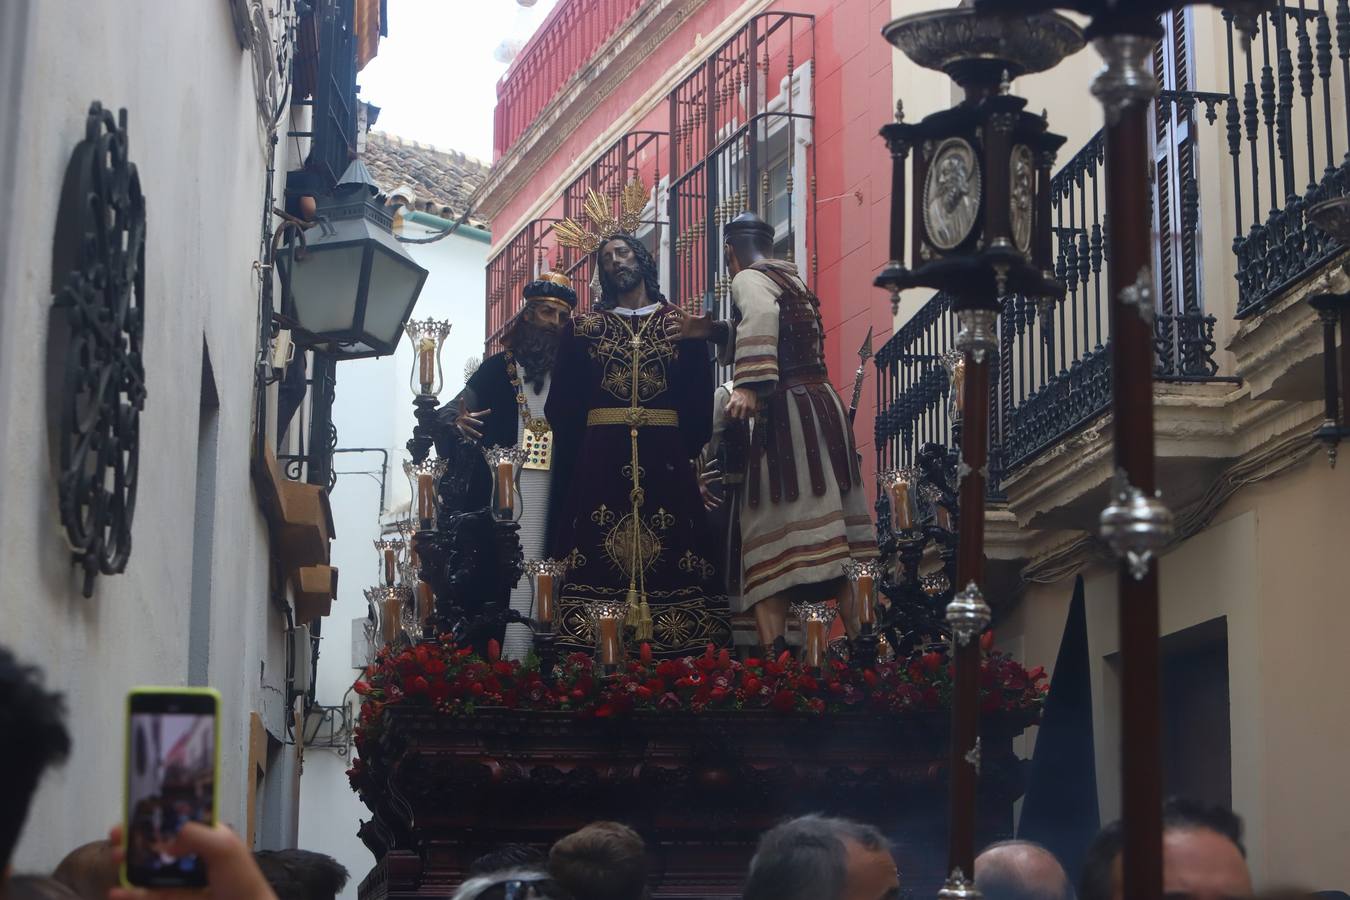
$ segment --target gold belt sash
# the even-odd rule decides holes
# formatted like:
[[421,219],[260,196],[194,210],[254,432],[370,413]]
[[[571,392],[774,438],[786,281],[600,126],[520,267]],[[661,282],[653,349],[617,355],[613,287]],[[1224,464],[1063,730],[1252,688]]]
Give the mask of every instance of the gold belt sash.
[[632,427],[658,426],[679,427],[679,419],[677,411],[669,409],[659,409],[602,407],[590,410],[587,417],[587,426],[610,425],[622,425]]

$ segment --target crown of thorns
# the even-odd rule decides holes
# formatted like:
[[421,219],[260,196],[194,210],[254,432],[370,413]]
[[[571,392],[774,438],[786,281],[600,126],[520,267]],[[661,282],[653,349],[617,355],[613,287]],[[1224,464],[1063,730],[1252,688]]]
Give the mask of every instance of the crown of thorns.
[[636,175],[622,190],[615,203],[611,203],[602,195],[593,189],[588,191],[582,207],[585,217],[592,223],[590,228],[571,218],[565,219],[553,227],[558,245],[579,249],[586,253],[594,252],[607,240],[617,235],[633,235],[638,227],[649,196],[648,189]]

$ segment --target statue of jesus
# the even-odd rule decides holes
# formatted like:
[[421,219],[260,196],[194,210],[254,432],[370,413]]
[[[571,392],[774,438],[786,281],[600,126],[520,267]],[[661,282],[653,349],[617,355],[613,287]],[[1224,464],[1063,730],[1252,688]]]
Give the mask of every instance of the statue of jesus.
[[712,366],[706,344],[675,339],[680,314],[661,294],[656,267],[646,247],[629,233],[612,227],[594,249],[602,293],[596,309],[579,315],[563,329],[545,415],[555,430],[555,462],[549,554],[571,563],[559,599],[558,646],[588,651],[593,644],[586,607],[597,600],[625,600],[632,638],[649,644],[657,657],[700,654],[708,644],[729,646],[730,628],[694,462],[711,433]]

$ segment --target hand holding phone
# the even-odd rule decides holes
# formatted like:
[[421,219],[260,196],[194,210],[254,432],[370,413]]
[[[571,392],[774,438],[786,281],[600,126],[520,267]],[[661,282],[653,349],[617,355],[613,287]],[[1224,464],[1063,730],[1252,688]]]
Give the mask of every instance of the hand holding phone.
[[219,694],[206,688],[138,688],[129,693],[126,761],[125,822],[118,845],[123,849],[121,873],[124,885],[149,888],[200,887],[208,885],[207,857],[180,850],[179,833],[191,822],[211,829],[217,822],[218,728]]
[[[234,900],[276,900],[276,896],[257,865],[252,854],[237,834],[224,825],[209,827],[196,823],[190,823],[182,828],[171,847],[172,851],[181,855],[191,855],[205,862],[208,875],[206,897]],[[202,900],[203,893],[196,889],[153,889],[124,887],[111,889],[108,900]],[[114,826],[109,835],[116,856],[125,858],[123,827]]]

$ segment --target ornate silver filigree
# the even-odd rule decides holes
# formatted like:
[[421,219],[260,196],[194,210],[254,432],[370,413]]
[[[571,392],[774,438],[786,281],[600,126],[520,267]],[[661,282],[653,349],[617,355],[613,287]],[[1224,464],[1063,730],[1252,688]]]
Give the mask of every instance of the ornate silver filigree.
[[968,645],[971,640],[979,636],[989,624],[992,612],[975,582],[971,581],[966,588],[956,594],[946,608],[945,616],[953,637],[963,647]]
[[1171,512],[1160,500],[1160,491],[1153,497],[1146,496],[1142,490],[1131,485],[1127,474],[1123,468],[1117,468],[1111,486],[1112,501],[1102,512],[1100,518],[1100,536],[1116,555],[1127,562],[1131,575],[1137,580],[1142,580],[1148,573],[1151,562],[1157,552],[1167,545],[1173,534],[1173,517]]
[[1148,103],[1158,92],[1158,83],[1153,74],[1152,55],[1157,41],[1141,35],[1119,34],[1097,39],[1094,43],[1105,64],[1094,79],[1091,86],[1092,93],[1102,103],[1107,121],[1112,125],[1117,124],[1126,108],[1133,105]]
[[1010,165],[1011,188],[1010,199],[1010,227],[1013,244],[1020,253],[1027,254],[1030,250],[1033,226],[1035,190],[1035,169],[1032,151],[1026,145],[1019,145],[1013,148]]
[[973,469],[964,459],[959,462],[957,472],[957,478],[958,488],[962,485],[966,477],[973,472],[978,472],[979,475],[986,480],[988,479],[988,464],[983,465],[977,470]]
[[946,251],[953,250],[969,237],[978,220],[982,193],[982,174],[975,150],[965,139],[949,138],[941,143],[929,159],[924,194],[924,220],[928,241],[936,248]]
[[974,770],[977,776],[980,774],[981,764],[981,739],[977,737],[973,747],[965,754],[964,759]]
[[1127,306],[1131,307],[1140,318],[1152,329],[1156,313],[1153,286],[1153,277],[1150,265],[1145,265],[1140,271],[1135,282],[1121,291],[1119,300]]
[[960,310],[957,314],[959,329],[954,341],[955,348],[969,353],[974,362],[981,363],[996,354],[998,349],[998,339],[996,328],[998,311],[983,309]]
[[966,876],[960,867],[955,867],[936,896],[941,900],[980,900],[982,894]]
[[885,39],[920,66],[949,73],[974,60],[1001,60],[1011,77],[1047,70],[1083,47],[1084,39],[1081,30],[1068,19],[1053,13],[1002,17],[978,15],[972,7],[918,13],[895,20],[883,28]]

